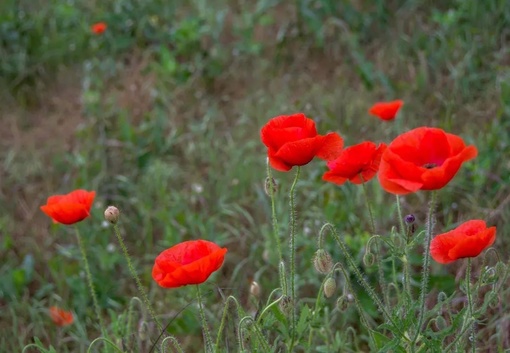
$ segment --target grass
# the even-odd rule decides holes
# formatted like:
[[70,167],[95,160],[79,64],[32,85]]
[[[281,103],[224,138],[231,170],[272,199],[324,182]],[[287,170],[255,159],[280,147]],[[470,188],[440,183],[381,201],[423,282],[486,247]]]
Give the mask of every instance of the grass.
[[[271,210],[263,190],[266,154],[259,138],[259,128],[272,116],[300,111],[315,119],[322,130],[338,130],[349,146],[365,138],[389,142],[399,132],[422,125],[439,126],[478,146],[479,154],[440,195],[437,230],[470,218],[483,218],[498,226],[497,249],[506,262],[509,248],[508,235],[509,153],[510,82],[508,29],[510,22],[510,5],[505,0],[474,1],[446,1],[432,5],[424,1],[277,1],[242,4],[224,0],[213,9],[203,1],[177,2],[122,0],[116,6],[76,0],[70,4],[47,0],[36,4],[7,2],[0,18],[0,55],[1,98],[0,245],[0,315],[0,351],[18,351],[36,337],[61,352],[84,352],[98,332],[72,232],[52,225],[38,209],[48,195],[81,187],[99,192],[91,219],[78,225],[88,244],[92,271],[104,317],[134,351],[146,352],[151,345],[136,330],[128,336],[123,326],[130,298],[136,294],[112,231],[102,221],[103,208],[112,203],[122,211],[121,228],[140,275],[163,322],[172,320],[171,331],[188,351],[199,351],[200,323],[192,309],[180,310],[194,300],[194,290],[163,291],[152,282],[150,271],[154,257],[165,248],[184,239],[208,238],[229,248],[227,261],[218,275],[205,286],[209,303],[219,303],[220,295],[236,295],[247,310],[256,310],[247,294],[252,280],[259,281],[264,298],[277,284],[273,275],[276,253],[271,244]],[[348,244],[361,263],[367,235],[362,190],[348,185],[338,188],[319,181],[325,167],[316,160],[303,171],[298,193],[299,235],[297,242],[300,293],[304,300],[315,297],[321,282],[311,267],[316,235],[325,219],[344,226]],[[509,347],[508,326],[508,290],[480,328],[488,353]],[[366,113],[373,101],[401,97],[405,102],[403,113],[394,124],[383,124]],[[77,316],[76,325],[61,332],[51,325],[44,310],[54,304],[73,309]],[[452,294],[460,268],[433,266],[432,286]],[[404,199],[404,213],[415,213],[423,228],[427,204],[419,193]],[[376,206],[380,230],[397,224],[386,220],[397,211]],[[393,200],[374,183],[367,184],[376,205]],[[334,325],[360,327],[355,311],[350,308]],[[93,37],[87,26],[102,19],[110,25],[104,36]],[[278,199],[281,227],[286,228],[286,199]],[[293,175],[275,173],[280,185],[289,185]],[[221,318],[221,306],[209,305],[210,318]],[[137,312],[137,327],[145,327],[143,313]],[[156,334],[153,327],[147,327],[149,337]],[[475,274],[480,271],[480,262],[475,260]],[[420,254],[415,254],[416,267],[420,265]],[[331,246],[331,254],[341,255]]]

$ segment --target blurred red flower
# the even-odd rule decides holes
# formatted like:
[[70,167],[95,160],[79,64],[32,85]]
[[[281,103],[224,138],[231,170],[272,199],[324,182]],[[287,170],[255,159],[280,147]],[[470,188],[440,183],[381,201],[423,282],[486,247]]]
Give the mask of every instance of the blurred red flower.
[[72,312],[68,311],[66,311],[55,306],[53,306],[49,308],[49,315],[53,322],[58,326],[65,326],[69,325],[73,323],[74,319]]
[[90,215],[90,210],[95,197],[95,192],[80,189],[71,192],[65,195],[56,195],[48,197],[46,205],[41,206],[40,209],[47,215],[52,218],[54,222],[68,225],[76,223],[86,218]]
[[458,136],[446,132],[438,128],[420,127],[400,135],[392,141],[382,156],[378,177],[382,187],[387,191],[394,194],[406,194],[422,190],[436,190],[445,186],[454,176],[458,171],[463,163],[476,157],[478,151],[474,145],[466,146],[463,140]]
[[398,112],[404,103],[402,100],[393,100],[395,101],[383,102],[377,102],[369,109],[369,113],[376,116],[382,120],[389,121],[395,119]]
[[496,227],[487,228],[485,221],[481,220],[471,220],[462,224],[453,230],[439,235],[432,239],[430,247],[431,255],[434,260],[442,264],[446,264],[462,258],[472,257],[476,257],[485,249],[494,243],[496,235]]
[[223,263],[227,248],[221,248],[213,242],[202,240],[194,240],[180,243],[162,252],[156,257],[154,266],[152,272],[152,277],[161,287],[168,288],[174,288],[194,284],[199,284],[205,282],[211,274],[220,268]]
[[374,142],[367,141],[345,148],[337,158],[326,163],[329,169],[323,176],[323,180],[340,185],[344,183],[348,180],[355,184],[360,184],[368,181],[374,177],[378,171],[382,154],[386,148],[386,144],[380,144],[378,147]]
[[292,115],[275,117],[262,127],[261,132],[261,140],[268,149],[268,156],[270,164],[274,169],[281,171],[289,171],[294,166],[300,166],[308,164],[315,157],[327,160],[331,160],[337,157],[341,152],[343,145],[343,139],[336,133],[329,133],[326,135],[319,135],[316,129],[315,122],[311,119],[307,118],[304,114],[299,113]]
[[97,35],[101,35],[102,34],[106,31],[107,27],[107,24],[103,22],[97,22],[91,26],[91,30],[93,34]]

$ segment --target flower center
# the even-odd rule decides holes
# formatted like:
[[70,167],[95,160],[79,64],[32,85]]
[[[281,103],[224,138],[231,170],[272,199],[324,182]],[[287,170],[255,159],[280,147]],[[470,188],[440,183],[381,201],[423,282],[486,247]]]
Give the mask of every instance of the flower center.
[[427,163],[422,166],[427,169],[432,169],[438,166],[437,165],[436,163]]

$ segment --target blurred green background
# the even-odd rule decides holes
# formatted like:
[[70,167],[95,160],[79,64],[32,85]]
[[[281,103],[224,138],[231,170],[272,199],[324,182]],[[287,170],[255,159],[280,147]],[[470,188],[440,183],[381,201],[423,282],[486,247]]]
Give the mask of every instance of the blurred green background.
[[[110,326],[133,352],[148,352],[149,342],[126,335],[119,327],[131,297],[137,294],[111,229],[102,219],[103,210],[112,203],[122,211],[121,228],[138,270],[158,311],[167,322],[173,319],[170,330],[193,352],[201,330],[194,310],[178,311],[193,299],[193,289],[164,290],[156,286],[150,275],[154,258],[162,250],[182,240],[205,238],[230,248],[222,270],[205,285],[209,311],[220,320],[220,293],[237,295],[249,311],[248,289],[253,278],[261,284],[263,299],[278,285],[275,273],[277,255],[271,240],[271,210],[264,188],[266,154],[258,135],[261,126],[272,116],[302,112],[316,121],[320,132],[338,131],[349,145],[368,139],[389,142],[399,133],[418,126],[436,126],[459,135],[479,149],[479,157],[465,165],[453,181],[440,193],[437,232],[469,218],[481,218],[498,227],[497,249],[506,261],[509,253],[510,153],[510,2],[506,0],[371,0],[309,0],[205,1],[122,0],[110,1],[71,0],[3,0],[0,5],[0,314],[0,352],[15,352],[38,337],[46,346],[54,345],[58,352],[84,352],[98,333],[72,228],[54,225],[39,209],[49,195],[81,188],[98,191],[92,217],[77,225],[86,240],[101,307]],[[299,222],[298,257],[300,297],[314,298],[321,280],[311,266],[318,231],[324,221],[332,221],[345,235],[350,248],[361,259],[369,234],[362,190],[352,185],[337,186],[320,181],[326,165],[318,160],[303,168],[297,192]],[[487,338],[486,348],[510,346],[508,313],[509,293],[502,293],[502,306],[487,319],[481,335]],[[397,223],[392,196],[384,193],[374,179],[369,185],[380,234],[388,234]],[[367,110],[377,100],[403,99],[406,103],[397,120],[388,124],[368,115]],[[293,173],[274,173],[280,186],[277,205],[283,235],[288,223],[288,191]],[[458,266],[433,266],[433,287],[453,294]],[[58,305],[76,312],[76,323],[63,331],[54,327],[45,312],[49,305]],[[404,213],[415,213],[422,228],[427,204],[423,193],[404,198]],[[109,26],[103,35],[94,35],[89,27],[100,20]],[[359,325],[354,310],[337,327]],[[338,257],[339,252],[330,243],[329,250]],[[420,254],[416,252],[415,262],[419,271]]]

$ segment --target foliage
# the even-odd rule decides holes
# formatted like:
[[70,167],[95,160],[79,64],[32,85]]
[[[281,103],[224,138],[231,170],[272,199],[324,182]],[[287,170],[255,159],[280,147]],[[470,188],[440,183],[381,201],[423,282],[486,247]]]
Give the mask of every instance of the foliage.
[[[130,0],[107,2],[41,0],[37,1],[6,0],[0,3],[0,73],[2,130],[0,209],[0,305],[1,352],[19,351],[31,342],[47,351],[69,352],[102,351],[102,341],[91,342],[100,335],[73,232],[50,224],[39,209],[48,195],[81,187],[97,191],[98,198],[89,221],[79,225],[88,253],[99,302],[112,342],[124,351],[149,352],[159,332],[135,297],[139,297],[111,229],[101,221],[104,208],[113,203],[121,209],[120,229],[139,275],[160,318],[186,351],[199,351],[203,346],[193,287],[164,292],[153,283],[149,271],[158,252],[187,239],[210,239],[230,249],[223,269],[203,287],[207,318],[214,334],[219,333],[221,345],[235,351],[240,337],[247,351],[261,344],[264,335],[273,347],[283,347],[289,340],[288,320],[278,300],[278,255],[271,236],[271,206],[264,192],[265,158],[259,138],[260,127],[272,116],[300,111],[313,117],[323,129],[339,131],[348,146],[369,138],[390,142],[396,134],[417,126],[437,126],[460,134],[479,148],[479,157],[467,165],[438,200],[436,229],[446,229],[475,216],[497,225],[499,235],[508,234],[509,152],[510,83],[508,34],[510,11],[508,0],[452,0],[433,3],[419,0],[393,1],[259,0],[254,2]],[[319,181],[325,168],[316,160],[302,174],[297,190],[297,290],[300,300],[296,331],[304,348],[311,337],[313,351],[368,351],[369,332],[363,325],[350,293],[357,293],[374,331],[372,340],[381,351],[396,351],[403,343],[395,327],[384,321],[335,241],[327,240],[323,247],[342,265],[333,272],[339,295],[324,299],[321,283],[330,277],[316,274],[311,264],[316,248],[316,237],[325,221],[334,223],[367,282],[377,284],[379,273],[365,256],[370,235],[362,189],[351,184],[337,187]],[[486,260],[473,261],[473,286],[477,300],[478,342],[480,350],[494,351],[508,349],[508,264],[507,256],[498,261],[491,254]],[[453,327],[469,326],[461,303],[465,295],[464,266],[432,267],[426,333],[418,342],[432,346],[452,343]],[[367,184],[378,225],[388,243],[381,243],[386,254],[399,241],[397,209],[375,181]],[[386,125],[366,113],[372,101],[402,98],[406,103],[394,125]],[[288,234],[289,215],[287,192],[293,176],[278,173],[279,192],[274,203],[282,234]],[[402,199],[402,212],[416,214],[416,246],[422,237],[428,200],[419,194]],[[55,304],[71,309],[77,316],[74,325],[61,329],[53,328],[45,310]],[[419,247],[408,253],[414,295],[418,294],[422,256]],[[394,260],[383,261],[384,277],[398,284],[403,275],[399,253]],[[398,306],[413,310],[404,292],[392,288],[390,316],[402,318]],[[109,24],[103,36],[92,35],[89,27],[100,20]],[[500,235],[497,245],[500,254],[508,254],[509,242]],[[248,294],[252,279],[260,284],[261,297]],[[415,322],[402,320],[403,327],[415,330]],[[496,286],[499,302],[488,294]],[[224,330],[219,330],[225,314]]]

